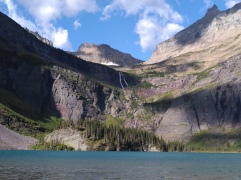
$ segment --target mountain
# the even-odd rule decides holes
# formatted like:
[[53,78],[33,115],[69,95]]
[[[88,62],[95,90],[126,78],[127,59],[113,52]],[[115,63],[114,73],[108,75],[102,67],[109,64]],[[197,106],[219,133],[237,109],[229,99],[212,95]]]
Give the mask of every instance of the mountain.
[[124,53],[112,48],[108,45],[104,44],[99,45],[84,43],[82,44],[81,44],[78,50],[79,51],[74,52],[73,54],[80,58],[85,60],[88,61],[106,65],[113,66],[130,67],[134,65],[142,63],[143,61],[140,60],[133,57],[129,54]]
[[48,39],[43,37],[40,35],[39,34],[37,31],[35,32],[32,31],[27,28],[24,29],[26,30],[30,33],[34,35],[36,38],[45,43],[51,46],[53,46],[53,42]]
[[104,121],[107,115],[114,120],[125,115],[126,109],[124,103],[123,92],[122,88],[126,88],[126,86],[133,86],[139,82],[138,78],[129,75],[125,73],[121,73],[103,65],[85,61],[61,50],[44,43],[32,34],[5,15],[0,12],[0,75],[1,79],[0,84],[0,123],[9,128],[15,131],[26,135],[37,136],[40,134],[51,131],[62,123],[76,124],[80,120],[97,120]]
[[192,62],[202,63],[202,66],[211,66],[238,54],[241,52],[239,45],[241,41],[241,27],[240,18],[241,12],[240,10],[241,4],[239,3],[232,8],[225,11],[219,11],[216,5],[209,9],[204,17],[193,24],[187,28],[181,31],[171,38],[164,42],[158,45],[156,49],[151,57],[145,64],[151,64],[165,61],[166,60],[173,61],[177,61],[178,64],[182,64]]
[[[205,16],[167,41],[160,44],[153,54],[151,59],[145,63],[136,64],[130,68],[120,68],[123,72],[117,71],[107,66],[87,61],[44,43],[0,12],[0,124],[19,133],[37,138],[39,142],[35,149],[48,149],[54,147],[58,149],[107,150],[145,150],[171,151],[184,150],[191,151],[210,150],[238,151],[241,147],[241,77],[240,26],[239,19],[241,11],[241,3],[221,13],[215,6],[208,10]],[[94,57],[107,57],[99,54],[112,54],[111,57],[123,57],[119,51],[112,51],[108,45],[93,45],[83,44],[81,49],[85,49],[85,53]],[[6,144],[0,136],[0,146],[13,147]],[[108,60],[102,62],[118,63]],[[97,48],[105,49],[104,53]]]
[[227,143],[235,144],[238,135],[232,135],[234,142],[227,138],[232,128],[239,129],[241,124],[241,99],[240,92],[241,78],[240,74],[241,62],[241,36],[241,26],[240,22],[241,8],[240,2],[232,8],[222,12],[219,11],[215,5],[209,9],[204,17],[180,32],[170,39],[158,45],[150,60],[144,63],[144,66],[135,67],[135,71],[142,77],[142,83],[147,84],[134,92],[137,96],[146,100],[143,105],[150,109],[150,116],[153,122],[157,124],[155,132],[161,137],[169,141],[177,140],[184,142],[188,142],[195,134],[204,133],[201,137],[210,142],[203,142],[204,146],[218,146],[219,140],[222,139],[223,146]]

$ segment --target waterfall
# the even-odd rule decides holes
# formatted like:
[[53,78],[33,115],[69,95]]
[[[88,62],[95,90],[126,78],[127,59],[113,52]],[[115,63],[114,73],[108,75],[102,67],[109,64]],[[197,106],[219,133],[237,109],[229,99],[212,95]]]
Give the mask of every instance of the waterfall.
[[124,88],[121,81],[121,73],[119,71],[119,78],[120,84],[122,88],[123,90]]
[[119,72],[119,78],[120,84],[122,89],[124,90],[124,87],[122,83],[122,78],[123,76],[123,81],[127,87],[128,86],[129,86],[125,79],[125,75],[124,77],[123,73]]
[[123,73],[120,72],[120,73],[123,77],[124,83],[125,81],[126,86],[128,86],[128,84],[125,79],[125,75],[124,77]]

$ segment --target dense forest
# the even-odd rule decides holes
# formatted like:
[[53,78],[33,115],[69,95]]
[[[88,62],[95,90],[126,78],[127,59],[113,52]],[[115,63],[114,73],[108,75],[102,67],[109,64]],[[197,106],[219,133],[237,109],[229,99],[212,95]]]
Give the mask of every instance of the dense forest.
[[69,127],[73,128],[78,129],[83,137],[88,140],[90,146],[91,148],[91,143],[95,145],[97,141],[100,144],[97,149],[93,148],[88,150],[104,150],[108,149],[110,151],[149,151],[151,147],[155,147],[159,151],[165,152],[172,151],[184,151],[184,144],[177,142],[166,142],[161,138],[157,137],[154,133],[151,133],[147,131],[131,128],[125,128],[120,126],[112,125],[106,125],[106,123],[101,121],[87,121],[81,120],[76,124],[69,122],[63,122],[59,128],[65,128]]

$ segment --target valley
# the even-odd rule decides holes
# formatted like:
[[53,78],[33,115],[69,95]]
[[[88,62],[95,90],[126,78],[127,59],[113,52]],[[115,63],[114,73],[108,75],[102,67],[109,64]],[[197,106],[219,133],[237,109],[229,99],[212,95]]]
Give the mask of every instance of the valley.
[[[99,45],[83,43],[77,52],[67,52],[53,47],[50,42],[23,28],[5,15],[0,12],[0,124],[20,134],[34,138],[29,149],[82,150],[162,151],[240,151],[241,145],[241,88],[241,49],[240,45],[241,25],[240,21],[241,9],[241,2],[232,8],[225,11],[219,11],[216,5],[210,8],[204,17],[166,41],[158,45],[151,58],[145,62],[134,58],[130,55],[116,50],[105,44]],[[25,149],[26,147],[16,147],[9,143],[0,136],[0,149]],[[14,133],[9,131],[5,133]]]

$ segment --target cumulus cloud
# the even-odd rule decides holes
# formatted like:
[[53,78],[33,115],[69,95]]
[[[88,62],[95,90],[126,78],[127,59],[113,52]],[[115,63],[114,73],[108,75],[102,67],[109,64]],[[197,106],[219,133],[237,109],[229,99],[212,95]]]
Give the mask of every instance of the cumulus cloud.
[[74,25],[74,29],[77,30],[81,25],[79,21],[77,20],[75,20],[73,24]]
[[77,15],[80,11],[94,12],[99,9],[98,8],[98,7],[95,1],[96,0],[87,0],[89,1],[83,0],[40,0],[16,0],[20,3],[27,8],[31,15],[33,15],[39,23],[44,23],[52,21],[50,20],[55,20],[60,18],[63,16],[68,16],[68,17]]
[[225,4],[227,8],[231,8],[232,7],[236,4],[241,2],[241,0],[226,0],[226,3]]
[[[82,11],[93,12],[98,11],[98,7],[95,0],[60,0],[62,1],[56,0],[40,0],[42,1],[36,0],[0,0],[2,2],[7,6],[9,16],[21,25],[33,31],[38,31],[42,36],[47,38],[53,41],[54,46],[60,48],[67,50],[71,50],[71,44],[68,39],[68,31],[60,27],[53,25],[60,19],[65,16],[69,17],[78,15],[77,14]],[[18,14],[18,9],[17,4],[24,6],[29,14],[34,18],[34,22],[29,21],[23,16]]]
[[27,27],[33,31],[37,31],[37,28],[35,24],[29,20],[25,19],[27,18],[22,17],[17,14],[17,8],[16,4],[15,4],[10,0],[0,0],[0,2],[5,3],[7,7],[8,11],[8,15],[15,21],[22,25],[23,27]]
[[139,19],[136,25],[135,31],[139,36],[139,42],[137,42],[141,47],[143,52],[154,49],[156,45],[165,40],[169,38],[179,31],[184,28],[180,25],[183,21],[183,17],[177,12],[172,9],[170,5],[165,2],[165,0],[141,0],[143,1],[135,0],[114,0],[113,2],[105,7],[103,11],[101,19],[104,20],[108,20],[115,11],[125,12],[126,16],[140,14]]

